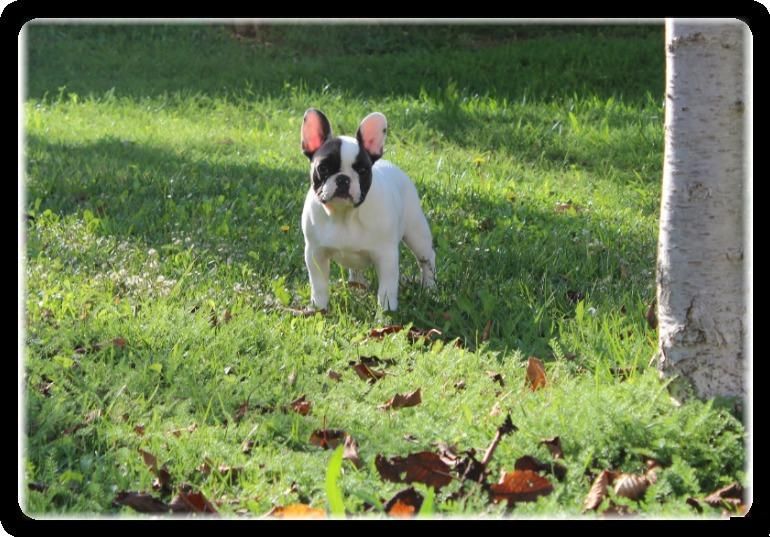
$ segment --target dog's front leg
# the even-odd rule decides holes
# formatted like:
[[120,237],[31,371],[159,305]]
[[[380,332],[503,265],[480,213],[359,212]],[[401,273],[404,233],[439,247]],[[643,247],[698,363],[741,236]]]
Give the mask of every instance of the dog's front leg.
[[306,244],[305,251],[305,260],[309,276],[311,288],[311,301],[314,307],[323,310],[327,309],[329,300],[330,255],[325,251],[321,249],[314,249]]
[[383,310],[389,310],[393,311],[397,310],[398,304],[399,264],[399,257],[397,245],[395,248],[389,248],[385,251],[373,256],[372,255],[378,279],[378,303]]

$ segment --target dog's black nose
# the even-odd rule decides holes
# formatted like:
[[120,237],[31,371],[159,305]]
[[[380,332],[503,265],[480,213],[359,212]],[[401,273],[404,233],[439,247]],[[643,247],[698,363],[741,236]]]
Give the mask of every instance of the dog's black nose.
[[337,191],[347,192],[349,189],[351,179],[346,175],[341,174],[336,177]]

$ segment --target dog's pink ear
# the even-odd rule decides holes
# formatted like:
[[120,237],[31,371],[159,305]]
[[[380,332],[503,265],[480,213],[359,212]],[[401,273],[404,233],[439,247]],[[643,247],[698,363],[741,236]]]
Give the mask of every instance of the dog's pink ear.
[[359,143],[369,155],[373,163],[382,156],[384,151],[384,143],[387,131],[387,122],[385,116],[377,111],[366,116],[362,121],[357,132],[356,137]]
[[313,155],[324,142],[331,137],[331,127],[329,122],[325,115],[319,110],[311,108],[305,112],[301,132],[301,141],[303,153],[311,160]]

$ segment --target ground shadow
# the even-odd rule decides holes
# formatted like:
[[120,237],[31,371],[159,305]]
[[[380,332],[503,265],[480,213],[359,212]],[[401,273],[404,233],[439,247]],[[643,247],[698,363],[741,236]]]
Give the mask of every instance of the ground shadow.
[[[426,295],[415,285],[404,285],[398,320],[442,328],[447,337],[458,337],[475,346],[490,320],[492,345],[544,355],[550,339],[558,336],[558,319],[573,314],[576,301],[588,295],[618,296],[629,281],[620,281],[620,265],[624,262],[632,266],[644,265],[653,247],[648,237],[622,235],[587,211],[575,212],[536,208],[515,199],[483,197],[477,193],[433,187],[428,183],[419,185],[436,243],[440,283],[438,294]],[[195,159],[163,148],[108,138],[77,145],[53,144],[34,134],[28,137],[28,153],[36,159],[30,166],[33,177],[28,189],[28,201],[42,200],[39,210],[49,209],[63,215],[90,211],[102,219],[101,232],[121,240],[138,241],[157,250],[178,239],[189,238],[204,252],[223,263],[234,258],[250,265],[259,278],[285,276],[289,290],[308,286],[302,253],[304,241],[298,224],[306,190],[304,158],[297,158],[297,166],[269,168],[258,164],[236,164]],[[417,278],[417,268],[410,254],[404,253],[401,265],[405,279]],[[57,170],[87,170],[76,176],[57,176]],[[600,238],[599,246],[586,246]],[[553,192],[555,204],[560,192]]]

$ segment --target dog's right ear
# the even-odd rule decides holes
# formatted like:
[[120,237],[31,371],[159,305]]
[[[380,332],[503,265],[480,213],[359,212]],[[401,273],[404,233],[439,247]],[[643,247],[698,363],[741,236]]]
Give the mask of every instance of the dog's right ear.
[[329,122],[325,115],[319,110],[310,107],[304,114],[303,123],[301,131],[301,139],[302,151],[308,158],[312,160],[313,155],[331,136],[331,127]]

